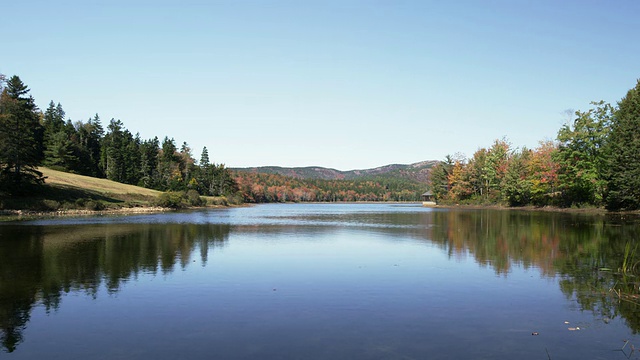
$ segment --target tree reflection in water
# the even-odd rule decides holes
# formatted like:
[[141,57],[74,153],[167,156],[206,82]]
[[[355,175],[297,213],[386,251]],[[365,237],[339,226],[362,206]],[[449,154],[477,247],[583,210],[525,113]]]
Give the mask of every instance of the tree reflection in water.
[[35,305],[42,304],[48,312],[59,307],[63,293],[83,292],[95,297],[102,283],[111,292],[117,292],[123,283],[141,273],[171,273],[177,263],[183,268],[187,266],[195,250],[199,248],[202,264],[206,264],[210,247],[224,246],[230,231],[230,225],[132,224],[124,225],[61,226],[57,227],[25,226],[3,226],[0,231],[0,340],[5,352],[13,352],[23,340],[23,332],[30,318],[30,314]]
[[546,277],[558,277],[561,290],[568,299],[575,299],[582,309],[591,311],[605,323],[618,316],[625,319],[628,327],[636,334],[640,329],[640,303],[637,299],[640,269],[627,266],[626,272],[624,262],[635,264],[640,260],[640,254],[632,253],[625,258],[625,250],[627,246],[635,247],[640,234],[640,218],[632,215],[598,215],[496,210],[437,211],[433,213],[433,221],[435,225],[428,236],[451,254],[471,254],[478,263],[490,266],[499,274],[507,275],[512,266],[537,267]]
[[[323,215],[313,221],[313,231],[331,231],[336,222],[345,221],[359,226],[364,231],[379,231],[399,233],[433,243],[452,257],[472,256],[475,261],[494,270],[499,276],[508,276],[513,267],[536,268],[545,277],[558,279],[561,290],[569,300],[575,300],[583,310],[591,311],[606,322],[617,317],[623,318],[634,333],[640,330],[640,308],[634,297],[638,295],[637,269],[627,265],[637,263],[639,256],[624,249],[633,248],[640,232],[639,219],[631,216],[574,214],[499,210],[458,210],[436,209],[432,211],[397,213],[352,213],[336,215]],[[124,283],[142,274],[171,273],[177,266],[184,268],[198,256],[204,266],[211,247],[224,246],[233,227],[227,224],[114,224],[70,226],[25,226],[7,225],[0,227],[0,323],[2,348],[11,353],[23,340],[23,333],[34,307],[41,304],[48,311],[59,308],[63,293],[82,292],[95,297],[102,286],[110,292],[117,292]],[[234,226],[233,232],[272,232],[268,236],[277,236],[279,232],[312,231],[310,225],[304,225],[262,227],[258,225]],[[331,226],[317,226],[325,221]]]

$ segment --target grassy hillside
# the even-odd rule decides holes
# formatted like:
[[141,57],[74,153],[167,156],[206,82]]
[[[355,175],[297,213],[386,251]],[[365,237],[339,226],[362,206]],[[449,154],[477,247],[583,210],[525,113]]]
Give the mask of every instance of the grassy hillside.
[[129,196],[140,197],[156,197],[162,193],[159,191],[140,187],[132,185],[124,184],[105,179],[91,177],[63,172],[42,167],[38,169],[47,177],[45,183],[55,187],[66,189],[79,189],[123,200]]
[[161,192],[131,185],[123,184],[108,180],[62,172],[42,167],[38,169],[46,176],[45,185],[26,196],[18,197],[0,197],[0,209],[15,209],[37,211],[50,211],[76,209],[97,210],[149,206],[153,205]]

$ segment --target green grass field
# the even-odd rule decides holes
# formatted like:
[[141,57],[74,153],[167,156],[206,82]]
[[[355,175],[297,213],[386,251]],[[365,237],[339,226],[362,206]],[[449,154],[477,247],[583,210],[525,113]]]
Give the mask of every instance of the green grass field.
[[152,206],[161,192],[131,185],[123,184],[105,179],[96,178],[63,172],[42,167],[38,169],[46,176],[45,185],[29,194],[18,197],[6,197],[0,198],[0,209],[9,210],[13,209],[35,211],[82,210],[99,210],[123,208],[145,207]]
[[80,189],[97,193],[107,196],[113,196],[117,198],[123,196],[129,195],[156,197],[162,193],[156,190],[148,189],[132,185],[124,184],[105,179],[91,177],[63,172],[42,167],[38,169],[43,173],[46,178],[45,184],[55,187],[65,189]]

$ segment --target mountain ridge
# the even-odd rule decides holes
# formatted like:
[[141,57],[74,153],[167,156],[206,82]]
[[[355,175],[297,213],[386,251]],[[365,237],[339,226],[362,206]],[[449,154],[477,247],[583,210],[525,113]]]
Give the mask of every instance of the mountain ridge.
[[343,171],[335,169],[318,166],[294,167],[267,166],[236,168],[230,168],[231,171],[275,174],[300,179],[345,180],[349,180],[382,177],[394,177],[408,179],[419,182],[424,183],[428,181],[429,170],[440,161],[434,160],[427,160],[410,164],[390,164],[368,169],[360,169]]

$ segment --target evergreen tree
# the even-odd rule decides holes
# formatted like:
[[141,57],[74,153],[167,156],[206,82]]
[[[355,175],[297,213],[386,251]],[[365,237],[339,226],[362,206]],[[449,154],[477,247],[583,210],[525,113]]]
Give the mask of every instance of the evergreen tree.
[[454,162],[453,158],[449,155],[447,155],[444,161],[438,163],[431,168],[429,178],[429,187],[434,196],[437,201],[447,198],[450,189],[449,178],[452,173]]
[[65,113],[60,103],[58,103],[56,107],[52,99],[49,104],[49,105],[44,114],[43,120],[43,124],[45,136],[45,143],[49,137],[58,132],[64,127],[65,123]]
[[56,105],[53,100],[49,102],[49,106],[45,112],[42,120],[42,124],[44,135],[44,155],[43,164],[56,170],[69,171],[76,171],[81,162],[78,156],[78,147],[73,141],[72,137],[76,132],[70,121],[64,122],[65,113],[60,104]]
[[608,179],[608,190],[606,194],[606,207],[613,210],[633,210],[640,209],[640,80],[638,80],[636,86],[628,91],[627,95],[618,103],[618,108],[613,118],[608,146],[608,152],[609,160],[607,169]]
[[0,188],[11,193],[16,193],[28,189],[23,185],[43,183],[42,173],[36,170],[41,160],[40,152],[42,148],[41,129],[36,105],[32,96],[28,95],[29,91],[28,87],[22,82],[18,76],[13,76],[7,82],[0,97]]
[[234,194],[238,191],[238,186],[231,173],[225,166],[224,164],[219,164],[221,165],[215,167],[211,181],[209,194],[213,196],[228,196]]
[[192,156],[191,149],[186,142],[183,142],[179,153],[178,160],[179,169],[181,176],[183,180],[183,187],[192,188],[198,187],[196,183],[195,185],[193,181],[193,173],[195,166],[195,161]]
[[159,145],[159,141],[157,137],[153,139],[144,141],[140,146],[141,164],[140,168],[141,174],[140,181],[140,185],[149,188],[157,188],[159,180],[158,177],[158,167]]
[[202,167],[206,167],[210,165],[210,163],[209,154],[206,146],[204,146],[202,151],[201,156],[199,163],[199,166]]
[[105,176],[100,167],[101,153],[101,146],[104,134],[104,131],[97,113],[94,118],[90,118],[86,123],[80,121],[76,123],[75,127],[77,131],[79,157],[81,160],[82,166],[81,173],[87,175],[98,177]]
[[210,195],[211,179],[213,174],[213,170],[214,166],[210,162],[208,151],[205,145],[202,151],[199,163],[199,165],[196,169],[196,173],[194,176],[197,181],[197,186],[198,192],[202,195]]
[[134,137],[127,129],[125,132],[125,138],[126,144],[124,148],[124,159],[125,177],[123,181],[128,184],[138,184],[142,176],[140,171],[141,157],[140,147],[142,142],[138,133]]
[[178,164],[177,150],[174,139],[172,138],[165,137],[162,143],[162,149],[158,166],[160,178],[159,186],[161,190],[181,190],[182,182],[182,176]]
[[108,132],[103,141],[103,145],[101,155],[101,166],[108,179],[115,181],[132,184],[137,184],[140,178],[140,161],[139,138],[134,138],[132,134],[125,128],[123,123],[119,120],[112,119],[108,127]]
[[49,136],[45,152],[45,156],[44,165],[57,170],[68,171],[75,171],[79,165],[79,160],[76,153],[74,144],[70,141],[66,132],[61,130]]

